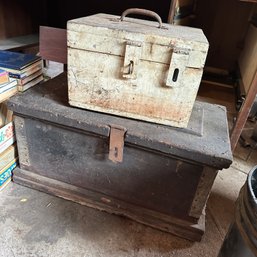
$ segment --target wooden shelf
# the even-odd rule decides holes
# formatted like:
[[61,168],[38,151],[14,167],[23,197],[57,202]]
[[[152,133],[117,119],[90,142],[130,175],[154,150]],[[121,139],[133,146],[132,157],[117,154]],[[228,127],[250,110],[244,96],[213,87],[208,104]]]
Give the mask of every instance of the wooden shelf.
[[19,50],[21,49],[35,46],[39,44],[39,35],[37,34],[30,34],[28,35],[22,36],[9,38],[7,39],[1,39],[0,42],[0,50]]

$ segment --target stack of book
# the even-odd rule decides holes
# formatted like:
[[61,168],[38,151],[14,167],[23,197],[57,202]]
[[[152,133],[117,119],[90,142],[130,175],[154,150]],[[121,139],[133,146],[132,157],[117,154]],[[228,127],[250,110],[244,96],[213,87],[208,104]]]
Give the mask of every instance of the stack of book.
[[0,84],[8,83],[9,81],[9,76],[8,72],[5,71],[0,69]]
[[12,119],[12,111],[8,110],[6,104],[7,103],[1,103],[0,108],[0,191],[11,181],[11,177],[13,169],[17,166],[18,157],[17,148],[15,143],[15,139],[14,130]]
[[42,61],[41,57],[35,55],[16,52],[6,51],[0,51],[0,69],[4,70],[9,72],[9,77],[12,78],[17,79],[18,87],[18,91],[24,91],[37,84],[43,80],[42,69]]
[[6,103],[4,101],[19,91],[24,91],[37,84],[43,80],[42,69],[42,58],[34,55],[7,51],[0,51],[0,191],[11,181],[12,171],[17,165],[18,157],[15,137],[11,111],[7,109]]
[[0,102],[7,100],[7,99],[15,94],[16,94],[17,90],[17,83],[18,83],[16,79],[10,78],[9,77],[9,73],[4,70],[0,69]]

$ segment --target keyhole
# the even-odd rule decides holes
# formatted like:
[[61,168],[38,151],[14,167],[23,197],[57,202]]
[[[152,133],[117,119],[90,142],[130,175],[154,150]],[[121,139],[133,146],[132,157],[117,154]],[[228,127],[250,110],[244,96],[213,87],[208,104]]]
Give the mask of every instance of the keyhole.
[[129,74],[132,74],[133,72],[134,67],[134,63],[131,59],[130,61],[129,66]]
[[178,78],[179,70],[177,67],[174,71],[172,79],[173,82],[176,82]]
[[116,146],[114,149],[114,155],[117,159],[118,155],[118,148]]

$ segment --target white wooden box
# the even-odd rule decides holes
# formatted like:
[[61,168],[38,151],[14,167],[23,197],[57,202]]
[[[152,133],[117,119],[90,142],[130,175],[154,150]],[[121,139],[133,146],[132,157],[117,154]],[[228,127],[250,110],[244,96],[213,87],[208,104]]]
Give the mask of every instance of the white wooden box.
[[[83,108],[151,122],[180,127],[186,127],[188,123],[200,83],[208,49],[208,42],[201,29],[162,24],[159,16],[152,12],[139,9],[128,9],[121,17],[107,14],[98,14],[69,21],[67,25],[68,39],[68,70],[69,104]],[[124,17],[131,12],[148,14],[155,17],[159,22]]]

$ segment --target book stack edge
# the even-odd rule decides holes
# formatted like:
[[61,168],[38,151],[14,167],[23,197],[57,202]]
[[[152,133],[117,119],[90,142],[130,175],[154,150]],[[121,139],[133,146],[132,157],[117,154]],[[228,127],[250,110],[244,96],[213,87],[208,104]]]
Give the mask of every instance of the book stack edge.
[[4,102],[0,104],[0,191],[11,181],[12,173],[13,169],[17,166],[18,157],[18,153],[17,149],[13,122],[12,111],[8,110],[8,109],[5,102]]
[[1,69],[9,73],[9,77],[17,80],[17,89],[22,92],[28,89],[42,81],[43,79],[42,61],[41,57],[34,55],[8,51],[0,51],[0,69]]

